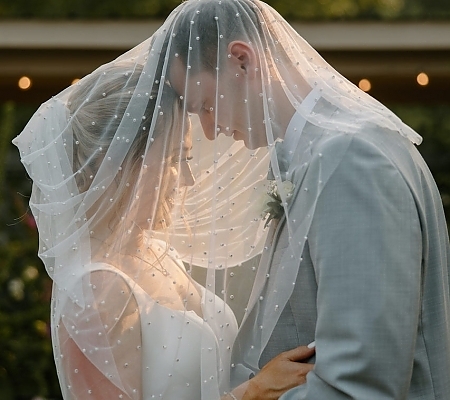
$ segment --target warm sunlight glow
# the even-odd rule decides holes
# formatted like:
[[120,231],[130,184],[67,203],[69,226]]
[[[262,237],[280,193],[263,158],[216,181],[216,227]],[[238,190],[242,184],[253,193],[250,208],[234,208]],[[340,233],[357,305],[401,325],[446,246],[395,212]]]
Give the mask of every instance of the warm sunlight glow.
[[424,86],[428,85],[429,81],[429,78],[427,74],[423,72],[422,72],[418,74],[416,79],[419,85]]
[[371,88],[371,82],[367,79],[361,79],[358,85],[360,89],[366,92],[368,92]]
[[23,90],[27,90],[31,87],[32,83],[31,79],[29,77],[25,76],[24,76],[19,79],[18,84],[19,88]]

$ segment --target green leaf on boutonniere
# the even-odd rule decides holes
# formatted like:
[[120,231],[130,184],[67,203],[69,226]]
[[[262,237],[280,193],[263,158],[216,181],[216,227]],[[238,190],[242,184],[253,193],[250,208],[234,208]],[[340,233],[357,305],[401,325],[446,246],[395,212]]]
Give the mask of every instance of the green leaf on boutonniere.
[[292,195],[294,188],[294,184],[289,181],[283,181],[281,186],[281,190],[279,190],[275,181],[271,181],[269,185],[268,189],[264,196],[262,200],[263,205],[263,209],[261,215],[263,219],[267,217],[264,227],[266,228],[272,219],[279,219],[283,216],[284,208],[282,202],[283,201],[282,196],[286,197],[285,198],[286,202],[288,202]]

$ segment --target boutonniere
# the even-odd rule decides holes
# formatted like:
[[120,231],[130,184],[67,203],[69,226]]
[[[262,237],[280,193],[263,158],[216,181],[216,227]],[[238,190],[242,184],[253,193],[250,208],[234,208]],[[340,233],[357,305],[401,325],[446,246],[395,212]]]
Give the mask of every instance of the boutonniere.
[[275,180],[270,182],[267,192],[263,195],[262,202],[263,206],[263,210],[261,213],[262,220],[267,217],[264,227],[267,227],[272,219],[280,219],[283,215],[284,211],[283,202],[283,197],[287,203],[292,196],[295,185],[291,182],[287,180],[282,182],[280,188],[278,186]]

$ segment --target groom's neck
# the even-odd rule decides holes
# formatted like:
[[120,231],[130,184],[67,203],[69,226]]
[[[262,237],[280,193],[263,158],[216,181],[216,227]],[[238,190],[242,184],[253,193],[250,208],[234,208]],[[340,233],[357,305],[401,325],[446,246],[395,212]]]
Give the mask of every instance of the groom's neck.
[[[275,119],[277,130],[275,133],[276,137],[280,139],[284,139],[286,132],[288,126],[296,110],[294,106],[291,101],[286,94],[285,89],[280,82],[276,82],[272,87],[272,91],[274,99],[275,109]],[[301,89],[300,94],[303,100],[307,96],[312,89],[306,85]]]

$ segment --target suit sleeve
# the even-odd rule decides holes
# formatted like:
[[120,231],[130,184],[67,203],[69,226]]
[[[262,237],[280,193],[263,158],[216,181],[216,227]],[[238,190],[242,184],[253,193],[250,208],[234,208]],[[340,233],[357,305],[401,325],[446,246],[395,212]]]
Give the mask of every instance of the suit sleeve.
[[[407,398],[413,366],[415,345],[420,316],[422,243],[419,217],[412,194],[396,166],[375,146],[355,137],[341,162],[320,193],[308,239],[318,287],[317,298],[316,363],[313,371],[308,374],[306,384],[293,389],[282,396],[280,400],[325,399],[391,400]],[[333,156],[332,145],[323,150],[323,158]]]

